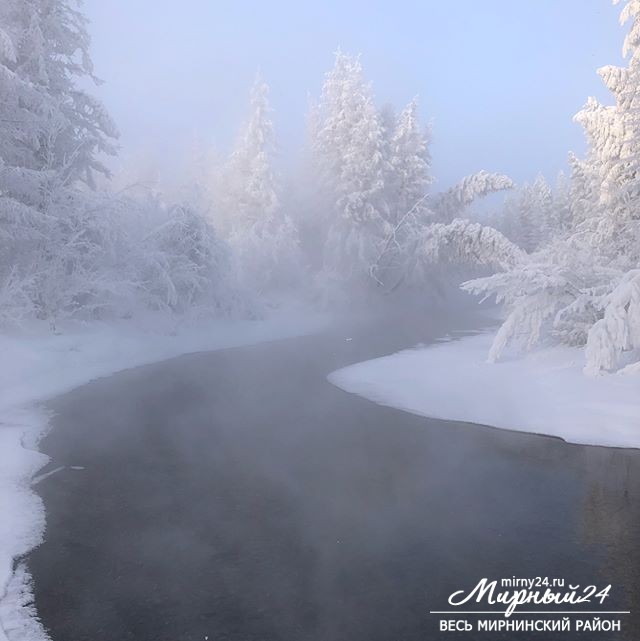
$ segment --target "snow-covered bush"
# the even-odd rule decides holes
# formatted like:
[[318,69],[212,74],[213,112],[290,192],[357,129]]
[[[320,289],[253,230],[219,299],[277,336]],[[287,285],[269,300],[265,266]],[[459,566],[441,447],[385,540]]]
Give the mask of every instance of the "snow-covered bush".
[[1,321],[15,323],[31,316],[49,321],[52,326],[65,318],[98,319],[131,315],[144,309],[163,310],[182,314],[195,311],[212,314],[237,313],[251,309],[249,298],[242,294],[230,250],[217,236],[205,216],[186,206],[165,206],[159,198],[65,189],[53,199],[49,208],[47,235],[39,239],[37,251],[32,252],[29,264],[14,263],[0,287]]
[[224,315],[236,312],[244,305],[236,287],[234,268],[229,248],[216,235],[213,228],[203,215],[188,207],[176,205],[165,207],[158,203],[153,220],[154,228],[141,239],[139,247],[132,247],[135,270],[132,276],[138,294],[147,307],[184,313],[196,310],[206,313],[218,313]]
[[[624,290],[625,294],[620,294],[618,287],[627,282],[630,274],[598,256],[591,245],[577,235],[569,239],[557,241],[550,246],[530,256],[506,272],[466,282],[462,288],[486,298],[493,297],[504,306],[507,316],[496,336],[488,358],[497,361],[510,342],[530,350],[542,340],[555,341],[574,346],[586,346],[587,373],[616,369],[620,354],[630,348],[625,331],[618,332],[612,319],[625,317],[632,324],[632,319],[621,313],[619,302],[625,295],[632,296],[633,288],[628,284]],[[628,312],[632,317],[638,310],[628,303]],[[598,350],[606,345],[607,352],[598,356]]]
[[3,280],[0,284],[0,327],[9,326],[19,326],[25,319],[35,315],[32,292],[34,288],[34,275],[24,276],[19,275],[17,268],[12,268],[4,275]]
[[126,255],[124,248],[126,241],[125,230],[120,224],[118,212],[110,196],[72,188],[62,188],[52,195],[48,209],[49,224],[47,237],[41,241],[29,271],[33,276],[33,297],[38,317],[55,324],[56,319],[77,316],[88,318],[101,317],[117,307],[117,302],[132,297],[132,292],[129,283],[121,281],[121,275],[126,264]]
[[507,316],[496,337],[489,356],[492,361],[498,360],[507,345],[512,342],[529,349],[545,337],[572,345],[584,345],[589,329],[598,317],[598,301],[606,292],[612,277],[619,272],[612,269],[604,269],[594,262],[590,248],[576,241],[570,243],[558,241],[544,251],[534,254],[515,263],[506,272],[468,282],[462,285],[467,291],[487,297],[494,296],[498,302],[504,305]]

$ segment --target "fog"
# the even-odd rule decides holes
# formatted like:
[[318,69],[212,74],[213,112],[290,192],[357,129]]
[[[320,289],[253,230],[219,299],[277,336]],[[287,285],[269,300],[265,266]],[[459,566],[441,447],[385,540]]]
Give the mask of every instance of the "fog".
[[[376,405],[327,384],[324,377],[335,368],[420,342],[427,343],[453,329],[468,331],[487,322],[460,307],[457,314],[388,314],[371,322],[343,317],[341,327],[317,336],[210,354],[198,354],[130,371],[76,390],[50,404],[56,416],[42,448],[60,464],[83,464],[86,469],[38,488],[51,512],[46,543],[31,555],[39,613],[60,638],[90,632],[97,641],[130,635],[136,638],[227,638],[367,640],[445,638],[429,610],[445,609],[447,596],[485,576],[571,576],[575,585],[605,579],[636,598],[640,577],[628,560],[636,557],[637,509],[626,505],[638,490],[637,453],[571,446],[559,440],[425,418]],[[639,624],[636,617],[626,626],[631,640]],[[69,538],[67,523],[73,522],[74,534]],[[615,603],[627,603],[617,590]]]
[[[0,641],[119,640],[370,641],[481,638],[468,631],[534,633],[529,615],[564,615],[543,628],[583,638],[565,611],[503,611],[480,596],[470,612],[452,611],[451,594],[486,580],[561,578],[571,591],[594,596],[593,625],[603,632],[604,615],[629,615],[618,639],[638,639],[638,533],[640,318],[640,0],[592,0],[264,3],[142,0],[0,0],[0,598]],[[526,605],[580,605],[559,591],[553,599],[527,600]],[[448,633],[448,616],[488,616]]]
[[607,97],[594,69],[621,61],[620,30],[616,11],[604,0],[541,0],[537,2],[472,1],[449,2],[325,2],[315,5],[293,2],[241,3],[194,0],[179,4],[149,0],[103,2],[86,0],[96,72],[106,83],[96,91],[109,108],[122,131],[122,162],[140,163],[145,156],[162,167],[180,168],[195,139],[212,145],[221,155],[228,153],[246,114],[249,90],[258,70],[270,86],[280,165],[289,168],[299,162],[309,96],[318,98],[325,73],[331,68],[333,52],[339,47],[352,54],[360,54],[379,106],[390,103],[399,108],[418,95],[422,122],[433,121],[433,167],[439,189],[480,168],[507,173],[518,182],[533,180],[540,170],[551,181],[560,169],[566,169],[567,150],[584,151],[584,133],[571,119],[589,96]]

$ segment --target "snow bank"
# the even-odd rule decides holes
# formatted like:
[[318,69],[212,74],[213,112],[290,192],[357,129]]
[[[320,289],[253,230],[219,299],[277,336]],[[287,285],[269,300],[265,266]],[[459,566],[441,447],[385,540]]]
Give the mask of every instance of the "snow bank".
[[[42,411],[22,409],[2,413],[0,421],[0,641],[8,639],[26,639],[30,641],[46,637],[35,620],[30,616],[29,599],[24,598],[29,585],[26,579],[14,583],[14,560],[22,556],[41,542],[44,529],[44,510],[41,499],[31,491],[31,478],[49,459],[35,450],[38,435],[42,433],[47,424],[47,416]],[[15,589],[19,582],[25,589]],[[24,569],[15,573],[24,576]],[[20,634],[28,629],[29,636]]]
[[152,331],[148,319],[142,327],[129,322],[109,325],[68,326],[61,335],[34,330],[11,336],[0,336],[0,641],[47,639],[46,634],[34,617],[29,577],[24,566],[15,562],[42,541],[45,519],[42,501],[31,489],[34,475],[49,459],[37,451],[37,443],[47,429],[48,419],[46,412],[33,405],[92,380],[125,369],[193,352],[210,351],[312,333],[326,326],[327,318],[319,314],[287,309],[260,321],[215,321],[179,327],[158,321]]
[[349,392],[358,394],[380,404],[435,418],[469,422],[501,428],[559,437],[571,443],[618,447],[640,447],[640,377],[613,375],[592,378],[583,375],[584,353],[579,349],[564,347],[541,350],[527,356],[492,364],[486,362],[493,335],[480,334],[423,348],[410,350],[350,366],[332,373],[328,378],[332,383]]

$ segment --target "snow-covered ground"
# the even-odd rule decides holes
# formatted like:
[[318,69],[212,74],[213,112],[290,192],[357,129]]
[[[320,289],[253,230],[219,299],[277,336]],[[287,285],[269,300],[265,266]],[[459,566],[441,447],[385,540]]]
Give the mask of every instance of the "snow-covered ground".
[[527,355],[514,357],[495,364],[487,363],[487,356],[493,335],[483,333],[426,347],[403,351],[392,355],[356,364],[332,373],[328,378],[332,383],[349,392],[361,395],[375,402],[429,417],[469,422],[501,428],[555,436],[574,443],[618,447],[640,447],[640,376],[621,374],[588,378],[583,372],[584,352],[575,348],[561,347],[544,349]]
[[180,328],[165,322],[156,322],[155,327],[147,319],[143,325],[126,322],[108,325],[70,326],[58,335],[35,328],[30,332],[0,336],[0,641],[44,639],[46,635],[32,615],[28,574],[22,564],[15,562],[41,541],[44,532],[45,516],[41,500],[32,490],[35,475],[47,462],[47,457],[37,451],[38,441],[47,430],[48,416],[37,404],[89,381],[125,369],[193,352],[208,351],[312,333],[325,327],[328,319],[322,315],[289,308],[258,321],[210,321]]

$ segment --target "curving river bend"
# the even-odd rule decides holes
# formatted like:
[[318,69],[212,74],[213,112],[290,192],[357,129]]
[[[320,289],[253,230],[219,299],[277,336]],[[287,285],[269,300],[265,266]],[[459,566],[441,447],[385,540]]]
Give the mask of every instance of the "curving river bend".
[[334,329],[320,335],[188,356],[128,371],[87,385],[50,403],[56,414],[52,430],[40,446],[56,466],[68,467],[36,486],[47,507],[46,541],[27,558],[34,579],[37,611],[54,641],[224,641],[424,641],[443,638],[542,639],[546,634],[471,634],[439,633],[438,618],[428,611],[447,609],[447,597],[455,590],[472,588],[480,578],[561,577],[574,584],[612,585],[608,608],[633,611],[622,621],[622,634],[562,634],[559,639],[640,639],[640,452],[575,446],[553,439],[423,418],[376,405],[331,386],[325,376],[337,368],[442,336],[448,331],[477,328],[481,320],[409,319],[398,316]]

